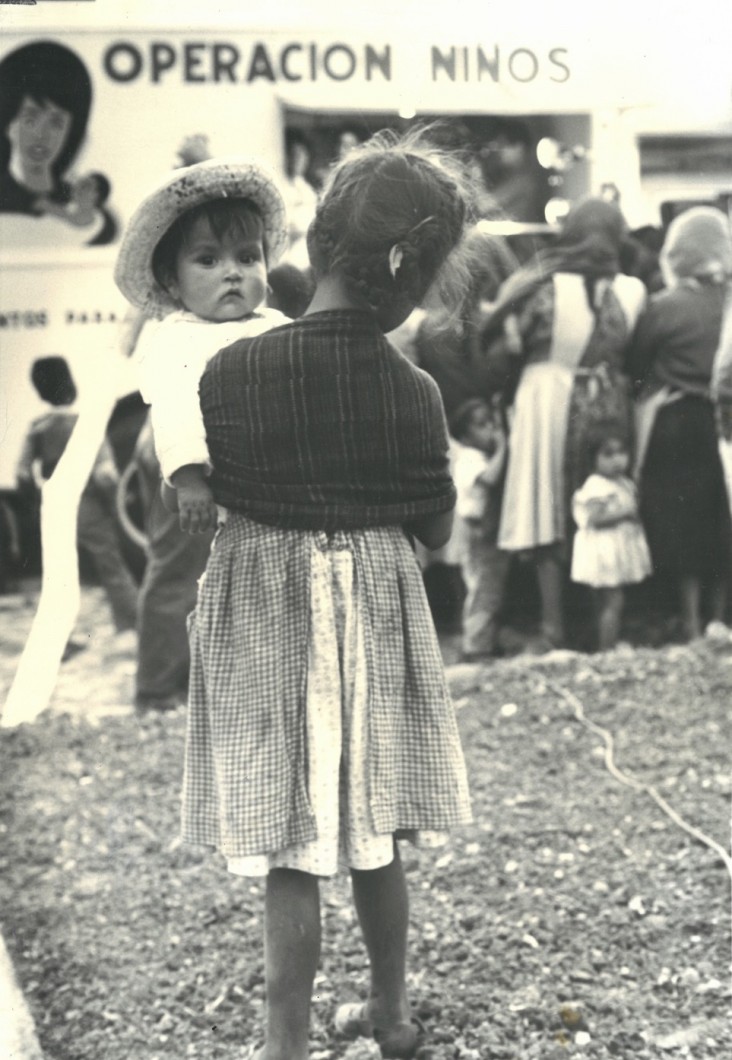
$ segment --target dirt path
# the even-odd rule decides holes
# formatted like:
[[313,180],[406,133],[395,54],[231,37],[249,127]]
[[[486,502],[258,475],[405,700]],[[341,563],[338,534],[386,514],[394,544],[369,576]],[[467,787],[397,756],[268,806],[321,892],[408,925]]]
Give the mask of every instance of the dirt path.
[[[732,653],[702,645],[593,656],[566,653],[449,670],[470,772],[476,822],[440,851],[403,850],[412,892],[410,992],[430,1032],[421,1060],[533,1060],[686,1057],[705,1060],[731,1055],[730,878],[721,853],[728,845],[732,783]],[[261,946],[262,887],[226,876],[219,860],[180,846],[176,837],[185,712],[140,720],[129,710],[133,659],[114,656],[112,631],[99,620],[99,597],[86,596],[79,630],[95,628],[89,647],[63,666],[52,708],[37,725],[0,734],[1,894],[4,935],[50,1060],[238,1059],[240,1045],[257,1033],[263,1001]],[[369,1048],[336,1041],[330,1026],[335,1003],[364,996],[368,973],[344,878],[323,885],[324,946],[313,1016],[313,1060],[368,1058]],[[652,785],[684,820],[719,846],[716,850],[683,831],[648,794],[620,782],[605,768],[603,739],[578,721],[579,711],[613,735],[616,761],[635,781]],[[19,640],[28,615],[18,607],[9,634]],[[0,661],[6,680],[11,652],[6,640]]]

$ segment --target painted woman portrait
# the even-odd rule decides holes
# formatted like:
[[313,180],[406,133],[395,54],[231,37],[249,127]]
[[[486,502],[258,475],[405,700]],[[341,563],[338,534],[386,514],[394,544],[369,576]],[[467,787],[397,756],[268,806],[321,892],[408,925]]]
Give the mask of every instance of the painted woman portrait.
[[79,177],[68,176],[85,138],[92,100],[91,79],[84,63],[73,51],[58,43],[44,40],[22,45],[0,60],[0,228],[5,246],[80,245],[99,245],[111,242],[116,235],[117,223],[106,205],[110,186],[104,177],[106,188],[93,207],[80,211],[78,191]]

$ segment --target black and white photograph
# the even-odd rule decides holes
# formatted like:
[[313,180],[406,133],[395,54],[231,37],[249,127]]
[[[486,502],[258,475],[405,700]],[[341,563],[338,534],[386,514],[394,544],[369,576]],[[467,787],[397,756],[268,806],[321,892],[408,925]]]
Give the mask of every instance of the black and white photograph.
[[262,8],[227,0],[0,0],[0,1060],[720,1060],[732,1050],[732,11],[724,0],[615,0],[615,4],[377,1],[338,9],[323,0],[276,0]]

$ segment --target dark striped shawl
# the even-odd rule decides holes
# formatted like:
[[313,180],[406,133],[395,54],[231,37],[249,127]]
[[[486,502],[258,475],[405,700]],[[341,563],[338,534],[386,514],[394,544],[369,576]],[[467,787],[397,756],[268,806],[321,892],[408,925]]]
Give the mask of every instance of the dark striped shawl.
[[210,361],[200,383],[200,397],[213,469],[211,484],[216,502],[261,522],[279,527],[335,531],[403,523],[415,517],[449,511],[454,504],[455,492],[448,466],[448,438],[441,398],[435,382],[391,347],[368,312],[338,310],[314,314],[225,348]]

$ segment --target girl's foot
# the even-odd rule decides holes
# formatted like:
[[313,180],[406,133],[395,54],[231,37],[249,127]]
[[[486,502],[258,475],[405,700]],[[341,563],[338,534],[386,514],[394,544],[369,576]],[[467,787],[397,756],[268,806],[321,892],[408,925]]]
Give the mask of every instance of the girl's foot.
[[335,1016],[335,1029],[343,1036],[350,1039],[361,1037],[372,1037],[379,1045],[384,1060],[400,1060],[414,1057],[424,1035],[424,1026],[418,1018],[413,1016],[408,1020],[399,1021],[388,1026],[381,1026],[375,1021],[367,1003],[350,1003],[339,1006]]

